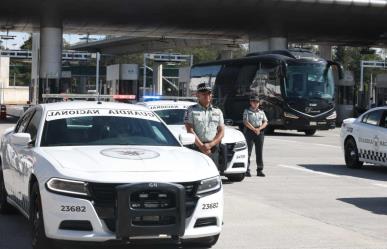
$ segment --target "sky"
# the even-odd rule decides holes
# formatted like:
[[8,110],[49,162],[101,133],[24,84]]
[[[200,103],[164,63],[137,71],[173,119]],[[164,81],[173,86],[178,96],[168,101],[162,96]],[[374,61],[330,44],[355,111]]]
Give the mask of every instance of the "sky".
[[[30,34],[31,33],[13,32],[9,32],[8,35],[11,36],[15,36],[15,38],[11,40],[1,40],[0,38],[0,43],[7,49],[19,49],[22,44],[29,38]],[[85,40],[81,40],[81,39],[86,37],[86,35],[72,34],[64,34],[63,37],[65,40],[71,44],[75,44]],[[89,37],[90,41],[91,39],[95,39],[99,40],[103,38],[105,36],[90,35]],[[0,35],[6,35],[6,32],[0,32]]]

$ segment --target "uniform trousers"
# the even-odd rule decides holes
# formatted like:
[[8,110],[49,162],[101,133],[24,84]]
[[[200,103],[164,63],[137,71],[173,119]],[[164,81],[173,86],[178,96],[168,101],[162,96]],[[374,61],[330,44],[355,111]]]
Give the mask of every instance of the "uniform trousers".
[[250,172],[250,159],[253,146],[254,144],[255,146],[256,160],[257,168],[257,172],[262,171],[264,167],[262,154],[264,141],[264,133],[262,130],[259,135],[258,135],[251,130],[247,128],[246,127],[244,132],[246,140],[248,147],[248,167],[247,171]]

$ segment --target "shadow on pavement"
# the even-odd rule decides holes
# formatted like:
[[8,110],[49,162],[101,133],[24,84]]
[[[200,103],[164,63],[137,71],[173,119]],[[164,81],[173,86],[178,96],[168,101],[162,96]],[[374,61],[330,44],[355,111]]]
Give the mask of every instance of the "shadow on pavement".
[[387,197],[368,197],[362,198],[358,197],[360,198],[340,198],[336,200],[338,200],[346,203],[351,204],[361,209],[363,209],[371,212],[375,214],[383,215],[387,215],[387,208],[386,210],[387,202]]
[[310,170],[327,173],[338,175],[355,177],[360,178],[374,180],[383,181],[387,181],[387,167],[368,165],[363,166],[363,168],[359,169],[350,169],[343,165],[320,164],[299,164],[299,166],[303,167]]
[[278,132],[273,132],[275,133],[267,134],[265,132],[265,136],[270,136],[274,137],[278,136],[291,137],[303,137],[310,138],[323,137],[325,136],[321,136],[317,134],[316,136],[316,134],[312,136],[307,136],[303,133],[299,132],[301,133],[294,132],[292,133]]
[[18,120],[18,118],[10,117],[6,117],[8,118],[4,120],[0,120],[0,124],[16,124]]

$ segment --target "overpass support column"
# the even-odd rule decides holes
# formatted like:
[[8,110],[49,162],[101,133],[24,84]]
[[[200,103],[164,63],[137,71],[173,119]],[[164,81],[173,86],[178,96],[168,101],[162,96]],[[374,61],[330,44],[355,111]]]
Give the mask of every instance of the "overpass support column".
[[162,95],[163,93],[163,64],[161,63],[156,63],[153,68],[153,78],[154,94],[157,95]]
[[249,52],[251,53],[256,52],[260,52],[272,50],[283,50],[288,49],[288,42],[286,37],[269,37],[271,38],[260,40],[250,40],[249,45]]
[[288,43],[287,38],[283,37],[270,37],[269,40],[270,46],[270,50],[283,50],[288,49]]
[[39,68],[40,60],[39,62],[40,41],[40,34],[38,33],[33,33],[32,36],[32,60],[31,75],[31,79],[30,94],[29,98],[32,104],[37,104],[38,102],[39,82]]
[[231,50],[222,50],[219,55],[219,58],[222,60],[228,59],[232,59],[233,57],[233,51]]
[[332,47],[329,45],[319,45],[319,49],[320,55],[323,59],[328,60],[332,60]]
[[63,30],[61,18],[57,15],[56,6],[47,6],[43,14],[40,24],[40,61],[39,74],[40,78],[39,93],[41,99],[41,93],[58,93],[66,91],[68,87],[60,85],[61,74],[62,58],[63,34]]
[[250,40],[249,43],[249,53],[260,52],[266,51],[270,50],[270,44],[269,39],[263,39],[261,40]]

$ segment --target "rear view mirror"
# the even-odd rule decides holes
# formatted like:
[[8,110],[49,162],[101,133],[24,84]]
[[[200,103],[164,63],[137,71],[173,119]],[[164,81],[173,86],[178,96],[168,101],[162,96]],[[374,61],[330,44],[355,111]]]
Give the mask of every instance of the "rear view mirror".
[[27,146],[31,141],[31,137],[29,133],[15,133],[10,136],[10,142],[15,145],[23,146]]
[[191,145],[195,143],[195,135],[191,133],[182,133],[184,134],[180,134],[179,137],[180,142],[184,145]]
[[328,61],[328,66],[332,66],[333,65],[337,67],[339,80],[345,79],[344,78],[344,71],[343,67],[340,63],[332,61]]

